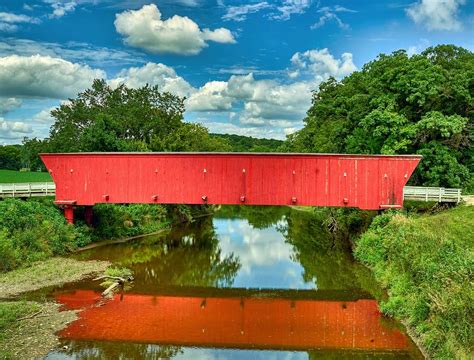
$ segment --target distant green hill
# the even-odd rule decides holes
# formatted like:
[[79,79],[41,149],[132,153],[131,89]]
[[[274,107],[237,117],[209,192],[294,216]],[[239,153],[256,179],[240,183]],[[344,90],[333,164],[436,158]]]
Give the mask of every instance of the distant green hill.
[[246,136],[237,135],[233,134],[218,134],[212,133],[211,136],[212,137],[225,140],[229,144],[231,145],[234,152],[277,152],[284,141],[273,139],[263,139]]

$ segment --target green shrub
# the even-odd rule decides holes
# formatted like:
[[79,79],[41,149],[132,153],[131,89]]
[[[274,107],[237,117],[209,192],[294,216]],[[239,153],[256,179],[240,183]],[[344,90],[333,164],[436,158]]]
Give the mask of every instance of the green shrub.
[[17,267],[18,259],[18,255],[16,250],[13,246],[12,242],[7,239],[7,232],[4,230],[0,232],[0,272],[4,272]]
[[452,358],[467,359],[472,351],[474,342],[474,333],[472,325],[474,320],[474,291],[473,282],[474,260],[474,207],[460,207],[430,215],[404,215],[394,212],[385,213],[375,219],[367,232],[356,242],[355,257],[373,269],[377,279],[389,292],[389,299],[381,304],[382,311],[389,315],[402,319],[413,330],[427,350],[435,358]]
[[142,234],[158,231],[168,224],[167,217],[167,211],[164,205],[144,204],[116,205],[117,204],[98,204],[94,209],[95,224],[94,225],[94,236],[97,238],[117,238]]
[[[175,219],[181,221],[192,221],[193,217],[192,213],[193,207],[183,205],[179,206],[167,206],[155,204],[132,204],[128,205],[100,204],[94,207],[94,227],[90,228],[78,220],[74,226],[67,225],[61,210],[49,200],[41,199],[32,199],[25,201],[14,199],[6,199],[0,202],[0,272],[8,271],[17,267],[58,255],[63,255],[87,244],[94,240],[98,240],[125,237],[150,233],[160,230],[167,226]],[[207,211],[206,207],[196,207],[197,211]],[[80,207],[76,212],[77,217],[82,216]]]
[[39,260],[43,260],[52,256],[64,254],[91,240],[90,236],[80,228],[67,224],[60,210],[49,201],[39,201],[33,200],[25,201],[14,199],[6,199],[0,203],[0,244],[0,271],[7,271],[22,265],[26,265]]

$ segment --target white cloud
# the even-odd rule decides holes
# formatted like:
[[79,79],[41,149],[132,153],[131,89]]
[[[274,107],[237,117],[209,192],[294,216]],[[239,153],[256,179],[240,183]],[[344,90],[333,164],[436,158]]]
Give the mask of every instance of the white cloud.
[[425,50],[426,48],[430,46],[430,44],[429,40],[425,39],[420,39],[418,43],[415,45],[409,46],[407,49],[407,55],[411,57],[412,56],[416,54],[418,54]]
[[189,111],[222,111],[231,109],[233,99],[226,95],[227,86],[227,82],[221,81],[210,81],[196,91],[194,91],[190,97],[186,101],[186,109]]
[[4,114],[20,107],[22,103],[22,101],[18,99],[14,98],[8,98],[0,97],[0,115]]
[[265,123],[271,124],[267,121],[276,120],[301,121],[310,105],[311,95],[311,91],[317,86],[313,83],[302,81],[291,84],[282,85],[272,82],[267,82],[257,81],[256,88],[261,90],[253,94],[252,98],[245,103],[244,110],[240,118],[243,122],[253,119],[256,125],[256,119]]
[[[291,59],[292,67],[289,71],[291,83],[284,83],[270,79],[256,80],[253,73],[242,75],[232,75],[227,81],[209,82],[199,89],[194,90],[187,102],[187,109],[191,111],[221,111],[232,110],[229,114],[231,120],[236,121],[247,131],[251,131],[256,136],[260,135],[259,128],[268,131],[267,136],[273,136],[277,133],[280,138],[285,134],[291,133],[301,126],[305,114],[311,103],[311,91],[316,89],[322,81],[326,80],[331,76],[340,79],[356,70],[356,66],[353,62],[352,54],[344,52],[338,60],[326,49],[314,49],[299,53],[295,53]],[[212,122],[215,130],[219,131],[223,129],[222,123]],[[232,130],[238,125],[233,124]],[[241,109],[237,114],[236,109]],[[205,126],[211,126],[206,122]]]
[[234,43],[236,42],[230,30],[229,30],[225,28],[220,28],[213,30],[207,28],[202,31],[202,39],[206,41],[211,41],[224,44],[229,43]]
[[[193,86],[170,67],[159,63],[148,63],[140,67],[125,68],[107,82],[112,86],[123,84],[135,88],[148,84],[158,86],[161,91],[167,91],[187,98],[185,103],[187,111],[186,119],[200,120],[214,132],[229,132],[254,136],[281,138],[301,127],[303,119],[311,101],[311,91],[317,89],[320,83],[331,76],[339,79],[356,70],[351,53],[344,53],[338,58],[332,55],[328,49],[313,49],[296,53],[291,57],[289,69],[279,71],[279,75],[287,74],[292,76],[259,79],[251,72],[244,75],[232,75],[225,81],[209,81],[198,88]],[[0,99],[14,107],[17,100],[4,100],[8,98],[49,98],[66,99],[89,87],[94,78],[106,78],[106,74],[100,70],[61,59],[42,55],[27,56],[9,55],[0,59]],[[34,114],[31,119],[35,129],[51,122],[49,107]],[[228,118],[227,123],[218,121]],[[0,55],[2,49],[0,41]]]
[[227,122],[209,122],[204,119],[197,119],[204,123],[206,127],[208,127],[210,131],[214,133],[227,134],[234,134],[254,137],[257,138],[266,138],[285,139],[285,132],[280,128],[268,128],[260,126],[243,126],[240,124],[235,124]]
[[54,122],[54,118],[51,115],[51,111],[57,108],[57,106],[52,106],[54,107],[51,107],[44,109],[37,113],[32,117],[33,121],[43,123],[47,123],[49,124]]
[[39,20],[35,18],[25,15],[19,15],[11,13],[4,12],[0,12],[0,22],[9,23],[35,23],[35,24],[39,23]]
[[[305,81],[300,81],[289,84],[281,84],[274,80],[256,80],[252,74],[231,76],[227,82],[209,82],[192,94],[187,103],[187,109],[193,111],[219,111],[230,110],[235,106],[242,109],[237,114],[233,111],[229,112],[229,118],[234,121],[238,121],[240,126],[244,128],[244,132],[232,132],[242,134],[248,131],[252,136],[265,137],[265,131],[258,130],[259,128],[267,130],[266,136],[277,137],[283,137],[285,127],[295,127],[295,122],[301,121],[310,104],[311,98],[311,91],[316,84]],[[213,122],[210,130],[222,131],[222,123]],[[205,126],[211,126],[207,121]]]
[[306,51],[302,53],[298,52],[293,55],[291,59],[291,62],[300,73],[308,73],[314,75],[317,79],[322,81],[327,79],[330,75],[336,78],[341,78],[348,75],[357,69],[357,68],[353,62],[353,57],[351,53],[343,53],[341,59],[337,59],[331,54],[327,48],[322,49],[315,49]]
[[0,31],[5,32],[13,32],[18,30],[19,28],[18,24],[24,23],[35,24],[39,24],[40,20],[36,18],[21,14],[20,15],[12,13],[4,12],[0,12]]
[[312,0],[283,0],[281,5],[277,7],[278,13],[271,15],[271,19],[284,20],[289,20],[293,14],[302,14],[312,5]]
[[459,13],[459,8],[467,2],[464,0],[422,0],[413,4],[405,10],[406,12],[411,19],[417,24],[422,25],[430,30],[458,31],[462,29],[462,24],[458,17]]
[[5,139],[9,140],[20,139],[32,132],[31,126],[23,122],[17,121],[10,121],[3,119],[5,118],[0,117],[0,139]]
[[231,20],[239,22],[246,20],[248,14],[252,14],[271,7],[271,6],[268,2],[264,1],[265,2],[260,2],[252,4],[248,4],[236,6],[228,6],[226,9],[226,13],[221,18],[226,21]]
[[347,13],[356,13],[357,11],[346,8],[339,5],[334,5],[336,6],[330,7],[326,6],[319,9],[318,12],[322,14],[316,23],[311,26],[311,29],[317,29],[323,26],[329,22],[335,22],[339,28],[346,30],[350,28],[350,26],[342,21],[338,14],[342,12]]
[[116,77],[108,82],[113,86],[116,86],[123,83],[129,87],[137,88],[148,84],[153,86],[157,85],[161,91],[170,92],[180,96],[188,96],[192,90],[192,86],[185,80],[181,77],[177,75],[174,69],[163,64],[149,63],[142,67],[132,67],[121,71]]
[[95,66],[106,66],[104,65],[117,66],[135,64],[145,62],[141,54],[133,50],[129,51],[120,50],[94,46],[86,43],[78,42],[67,42],[62,44],[50,42],[42,42],[26,39],[21,39],[9,37],[9,38],[0,39],[0,56],[15,55],[27,56],[36,55],[41,55],[64,59],[73,62],[82,62]]
[[50,13],[50,18],[58,18],[62,17],[68,13],[74,12],[75,8],[76,8],[77,4],[75,1],[63,2],[53,0],[51,1],[47,1],[50,2],[53,9],[53,11],[51,15]]
[[278,76],[286,74],[286,71],[282,70],[266,69],[262,69],[255,66],[244,66],[234,65],[226,68],[224,67],[215,68],[217,67],[211,67],[206,69],[209,73],[214,74],[221,74],[242,75],[246,75],[252,73],[255,75]]
[[124,42],[128,45],[142,49],[152,53],[168,53],[184,55],[194,55],[199,53],[204,48],[208,46],[207,41],[212,41],[222,43],[234,43],[236,42],[232,34],[228,29],[222,28],[214,30],[205,29],[202,31],[196,23],[189,18],[176,15],[166,20],[162,20],[161,13],[155,4],[144,5],[141,9],[135,11],[131,10],[120,13],[116,15],[115,26],[116,30],[124,37]]
[[87,66],[69,62],[63,59],[37,55],[31,56],[25,56],[12,55],[0,58],[0,96],[15,97],[24,97],[65,98],[74,96],[79,92],[90,86],[94,78],[105,78],[105,72],[101,70],[91,68]]

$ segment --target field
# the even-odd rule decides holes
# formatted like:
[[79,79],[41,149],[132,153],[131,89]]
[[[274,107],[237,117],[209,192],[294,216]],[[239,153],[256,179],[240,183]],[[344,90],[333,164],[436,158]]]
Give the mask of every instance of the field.
[[23,172],[11,170],[6,170],[0,169],[0,183],[17,183],[40,182],[53,182],[48,172]]

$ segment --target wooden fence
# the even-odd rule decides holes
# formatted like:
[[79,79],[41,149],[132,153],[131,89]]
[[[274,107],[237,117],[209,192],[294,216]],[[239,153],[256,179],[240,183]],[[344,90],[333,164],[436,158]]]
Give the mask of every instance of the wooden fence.
[[54,196],[56,188],[54,182],[47,182],[43,183],[26,183],[0,184],[0,198],[11,197],[23,198],[24,197]]
[[429,202],[427,201],[440,202],[453,202],[457,203],[461,202],[462,198],[461,189],[449,188],[426,187],[406,186],[404,188],[404,200],[415,200]]

